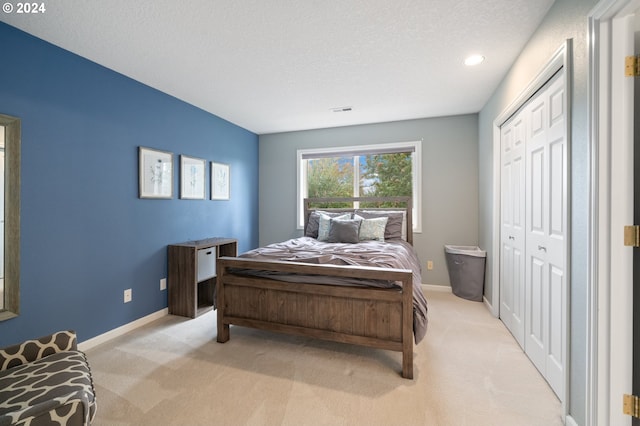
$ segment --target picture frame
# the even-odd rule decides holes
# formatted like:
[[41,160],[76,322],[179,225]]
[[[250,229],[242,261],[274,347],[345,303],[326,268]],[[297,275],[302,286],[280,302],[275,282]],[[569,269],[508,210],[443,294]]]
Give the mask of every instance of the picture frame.
[[191,199],[196,200],[205,199],[206,165],[206,160],[199,158],[184,155],[180,155],[180,199]]
[[222,163],[211,162],[211,200],[230,200],[230,165]]
[[139,146],[139,198],[164,199],[173,199],[173,153],[146,147]]

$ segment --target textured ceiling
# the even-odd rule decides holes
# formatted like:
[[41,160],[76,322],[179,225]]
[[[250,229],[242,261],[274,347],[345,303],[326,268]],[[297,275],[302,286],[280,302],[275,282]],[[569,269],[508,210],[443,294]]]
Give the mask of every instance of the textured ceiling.
[[[0,13],[0,20],[70,51],[201,108],[258,134],[479,112],[552,4],[553,0],[189,0],[56,0],[45,2],[46,12],[41,14]],[[464,67],[463,59],[474,52],[486,56],[485,62],[477,67]],[[351,112],[332,112],[333,107],[353,107]]]

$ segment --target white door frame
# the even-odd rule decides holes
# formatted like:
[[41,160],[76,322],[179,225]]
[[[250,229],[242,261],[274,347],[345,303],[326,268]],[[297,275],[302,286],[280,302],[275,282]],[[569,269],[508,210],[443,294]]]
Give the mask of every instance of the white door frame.
[[628,16],[640,8],[640,0],[601,0],[588,16],[590,45],[589,60],[589,104],[591,175],[590,189],[589,248],[590,266],[588,288],[588,337],[586,425],[631,425],[631,417],[622,414],[622,394],[631,393],[632,349],[632,249],[623,247],[623,226],[633,224],[633,78],[624,77],[624,56],[633,55],[633,20]]
[[[564,67],[565,73],[565,94],[567,138],[567,154],[571,153],[571,101],[572,97],[571,90],[572,84],[571,79],[573,74],[571,60],[573,55],[572,50],[572,40],[566,40],[564,44],[560,46],[547,63],[517,97],[493,122],[493,176],[494,194],[501,194],[501,126],[558,71]],[[497,255],[493,256],[493,270],[491,311],[494,316],[499,317],[500,301],[500,279],[501,221],[501,210],[500,195],[494,198],[493,213],[493,246]],[[565,308],[567,315],[565,327],[567,331],[563,349],[565,378],[564,395],[559,395],[563,408],[563,414],[567,415],[568,407],[570,359],[568,355],[570,338],[569,315],[570,297],[567,297]],[[571,259],[569,250],[570,242],[570,208],[567,207],[565,228],[567,232],[567,244],[565,248],[567,293],[570,294],[571,278],[570,280]],[[566,193],[567,200],[571,198],[570,183]],[[567,170],[570,170],[571,163],[568,159]],[[567,176],[567,182],[570,182],[570,176]]]

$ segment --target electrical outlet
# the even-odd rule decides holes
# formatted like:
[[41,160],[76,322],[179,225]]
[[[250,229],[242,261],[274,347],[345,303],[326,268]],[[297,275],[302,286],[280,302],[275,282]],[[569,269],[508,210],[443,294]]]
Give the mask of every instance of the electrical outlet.
[[128,289],[124,290],[124,303],[127,303],[132,301],[132,289]]
[[167,286],[167,283],[166,278],[162,278],[160,281],[160,290],[166,290]]
[[429,260],[428,262],[427,260],[427,270],[433,270],[433,261]]

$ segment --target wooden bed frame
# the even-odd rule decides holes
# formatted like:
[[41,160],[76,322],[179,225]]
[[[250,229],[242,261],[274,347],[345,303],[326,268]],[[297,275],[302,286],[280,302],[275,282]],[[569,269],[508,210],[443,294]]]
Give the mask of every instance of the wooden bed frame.
[[[413,379],[413,293],[412,270],[333,265],[323,265],[293,262],[265,261],[235,257],[220,257],[217,262],[217,341],[223,343],[230,339],[229,324],[248,327],[402,352],[402,378]],[[239,268],[300,274],[402,281],[402,289],[388,289],[287,282],[232,273],[231,268]],[[305,200],[305,230],[312,204],[346,202],[394,201],[404,203],[405,208],[378,208],[385,211],[394,210],[406,211],[406,240],[412,244],[411,197],[386,197],[382,198],[322,198]],[[354,208],[342,209],[317,208],[324,211],[353,212]]]

